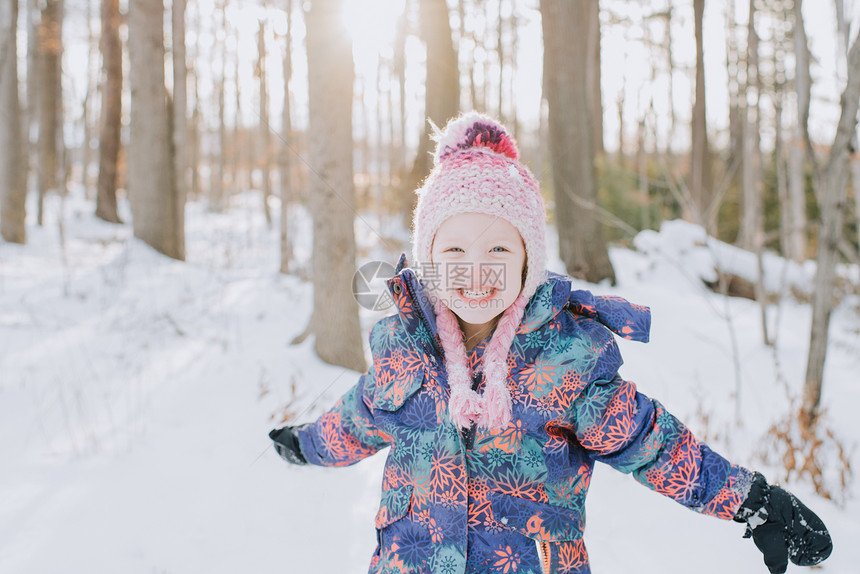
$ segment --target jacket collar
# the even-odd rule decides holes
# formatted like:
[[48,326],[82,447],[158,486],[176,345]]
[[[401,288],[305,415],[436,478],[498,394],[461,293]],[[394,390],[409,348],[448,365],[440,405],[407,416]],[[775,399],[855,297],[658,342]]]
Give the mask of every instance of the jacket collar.
[[528,332],[536,329],[553,319],[556,315],[566,308],[575,315],[586,317],[598,321],[616,335],[625,339],[648,343],[651,319],[649,308],[631,303],[623,298],[614,296],[597,296],[586,290],[572,290],[572,278],[563,275],[548,272],[546,281],[539,287],[527,306],[519,332]]

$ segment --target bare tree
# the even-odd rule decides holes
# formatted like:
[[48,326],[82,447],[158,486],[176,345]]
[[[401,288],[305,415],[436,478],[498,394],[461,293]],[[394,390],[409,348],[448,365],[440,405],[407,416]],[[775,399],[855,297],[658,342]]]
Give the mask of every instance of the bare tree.
[[[186,0],[172,0],[172,53],[173,75],[173,91],[171,115],[172,121],[172,157],[174,164],[174,172],[176,200],[177,204],[184,206],[188,192],[188,157],[187,84],[188,76],[186,56]],[[180,237],[184,237],[184,217],[177,217],[177,233]]]
[[21,126],[17,57],[18,1],[0,3],[0,151],[0,192],[0,234],[5,241],[22,244],[26,242],[26,229],[25,222],[26,196],[25,149]]
[[[744,120],[742,114],[743,107],[741,94],[742,90],[741,81],[742,74],[740,52],[738,45],[738,27],[735,15],[735,0],[727,0],[725,8],[726,48],[726,66],[728,78],[729,122],[729,145],[728,164],[734,167],[731,178],[732,182],[739,182],[744,160],[744,142],[743,138],[744,130]],[[714,217],[718,206],[713,207]]]
[[352,109],[354,76],[352,49],[349,37],[337,20],[343,0],[313,0],[306,14],[309,103],[309,160],[312,173],[310,203],[314,226],[312,263],[313,267],[314,301],[312,317],[304,335],[315,334],[315,351],[324,361],[360,371],[364,371],[365,365],[357,303],[351,291],[352,277],[355,270],[355,243],[354,232],[355,204],[353,173]]
[[841,116],[827,163],[821,172],[816,173],[814,179],[819,206],[821,223],[819,228],[817,254],[817,269],[813,293],[813,309],[809,356],[805,380],[800,420],[801,426],[810,436],[819,414],[824,368],[828,342],[828,327],[833,304],[836,265],[839,259],[839,246],[842,238],[843,206],[848,179],[851,142],[856,132],[858,107],[860,103],[860,42],[855,40],[848,54],[847,85],[841,97]]
[[[406,116],[406,47],[408,3],[403,12],[398,19],[394,42],[393,59],[394,74],[397,78],[398,86],[398,96],[399,112],[396,122],[392,121],[392,126],[395,122],[399,127],[397,134],[397,144],[394,148],[392,163],[400,181],[404,178],[404,167],[407,163],[406,156],[406,141],[405,136]],[[403,192],[404,199],[411,196]],[[392,136],[392,142],[396,140]],[[409,201],[411,207],[411,197]]]
[[593,153],[597,156],[602,156],[604,152],[603,115],[601,80],[601,44],[599,0],[594,0],[585,3],[587,14],[587,87],[589,98],[588,100],[591,126],[592,144]]
[[784,256],[788,257],[791,251],[791,238],[790,231],[792,224],[790,209],[790,205],[784,144],[784,117],[786,82],[785,56],[786,52],[786,33],[787,23],[783,21],[776,26],[772,63],[774,73],[773,90],[774,120],[774,148],[773,152],[776,180],[776,185],[780,208],[780,221],[779,234],[781,250]]
[[290,272],[290,263],[292,259],[292,247],[288,222],[288,208],[293,195],[292,184],[292,128],[290,83],[292,76],[293,0],[286,0],[287,28],[283,61],[284,91],[283,98],[280,164],[280,273],[286,273]]
[[[854,151],[851,155],[850,159],[852,188],[854,200],[856,218],[860,222],[860,153],[857,153],[860,148],[856,133],[855,133],[850,145]],[[849,24],[846,18],[844,0],[834,0],[836,9],[837,27],[839,38],[840,51],[847,54],[850,43],[850,31]],[[858,245],[860,245],[860,234],[858,234]]]
[[756,0],[749,0],[748,34],[746,72],[744,130],[744,161],[742,169],[742,217],[738,242],[740,246],[752,250],[760,249],[761,236],[763,228],[763,218],[761,176],[760,124],[759,116],[760,112],[759,99],[761,88],[761,83],[759,78],[758,35],[756,31]]
[[94,23],[93,0],[86,0],[86,17],[88,33],[88,46],[86,80],[86,92],[83,99],[81,121],[84,133],[84,142],[82,148],[82,166],[81,183],[88,198],[92,197],[89,173],[93,155],[92,141],[94,137],[94,132],[97,128],[92,117],[91,109],[98,96],[98,78],[99,74],[97,37]]
[[[210,200],[209,204],[211,210],[220,211],[224,208],[226,202],[224,186],[225,176],[225,167],[227,159],[226,151],[227,143],[227,133],[225,116],[226,98],[226,71],[227,53],[226,38],[220,44],[219,59],[220,69],[217,83],[218,113],[218,147],[215,165],[211,172]],[[225,29],[227,25],[226,8],[226,0],[222,0],[219,6],[221,26]]]
[[97,183],[96,216],[108,222],[121,223],[117,207],[118,164],[121,141],[122,89],[123,76],[122,65],[122,48],[119,30],[120,19],[119,0],[102,0],[101,12],[102,30],[101,47],[105,81],[102,91],[102,113],[99,143],[99,171]]
[[690,189],[692,208],[695,212],[691,214],[693,220],[704,226],[709,233],[715,232],[716,217],[710,217],[711,213],[710,205],[711,201],[712,181],[708,135],[707,131],[704,62],[703,22],[705,0],[693,0],[694,12],[696,51],[696,69],[695,96],[692,114],[692,141],[690,165]]
[[164,6],[162,0],[130,0],[128,17],[129,27],[129,53],[131,96],[131,111],[127,185],[133,216],[134,235],[159,251],[173,258],[183,260],[185,256],[185,247],[181,221],[184,217],[184,198],[176,191],[172,147],[172,136],[170,110],[165,83],[164,51]]
[[592,130],[592,98],[589,86],[588,18],[581,17],[588,11],[591,0],[540,0],[544,43],[544,87],[549,109],[549,140],[556,205],[555,213],[558,227],[560,255],[571,275],[593,283],[609,278],[614,284],[615,276],[604,239],[597,203],[597,187]]
[[260,120],[258,128],[262,147],[262,153],[259,157],[259,162],[261,173],[261,180],[264,216],[269,227],[273,223],[268,201],[271,194],[271,157],[270,153],[271,141],[270,132],[266,60],[265,37],[265,22],[260,19],[258,33],[258,60],[255,72],[259,82],[259,114]]
[[[457,53],[454,48],[448,8],[446,0],[418,0],[421,38],[425,41],[427,51],[425,93],[425,116],[441,127],[450,119],[459,114],[459,73]],[[405,178],[402,195],[404,202],[403,210],[406,221],[411,225],[411,216],[416,198],[414,191],[432,168],[431,126],[425,124],[424,129],[410,174]]]
[[[665,52],[668,77],[667,88],[667,97],[669,109],[669,134],[666,148],[669,155],[672,155],[674,137],[676,132],[677,116],[674,103],[674,79],[676,67],[674,59],[672,36],[673,7],[670,1],[662,16],[665,20],[664,50]],[[698,98],[698,82],[699,78],[698,65],[698,34],[696,34],[697,42],[697,70],[696,77],[697,85],[696,92]],[[702,80],[704,84],[704,74],[702,74]]]
[[806,186],[806,164],[807,152],[811,147],[808,143],[808,123],[811,92],[810,55],[802,12],[802,0],[794,0],[794,42],[795,62],[794,85],[796,97],[796,123],[789,151],[789,202],[787,207],[790,214],[789,241],[790,249],[787,256],[798,262],[806,260],[807,245]]
[[40,23],[37,30],[38,37],[36,42],[38,69],[38,137],[37,188],[38,192],[37,221],[41,226],[44,216],[44,198],[51,191],[58,190],[58,174],[63,154],[59,147],[62,140],[61,117],[62,95],[61,72],[63,0],[45,0],[42,6]]

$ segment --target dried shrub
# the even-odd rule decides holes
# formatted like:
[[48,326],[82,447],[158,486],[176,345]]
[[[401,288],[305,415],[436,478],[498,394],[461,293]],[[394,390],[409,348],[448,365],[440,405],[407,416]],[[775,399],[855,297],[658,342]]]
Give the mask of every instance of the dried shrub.
[[848,497],[853,474],[850,461],[855,445],[847,445],[844,439],[840,438],[827,421],[827,414],[822,411],[811,426],[807,430],[801,423],[801,409],[795,405],[797,401],[791,400],[792,408],[788,416],[775,424],[766,432],[763,447],[759,454],[761,459],[770,466],[783,468],[784,472],[780,479],[784,481],[795,480],[809,482],[820,496],[832,501],[843,507]]
[[[291,374],[288,388],[288,395],[286,400],[283,404],[270,414],[269,419],[279,426],[292,421],[298,417],[297,408],[300,398],[297,387],[295,374]],[[263,371],[258,385],[259,391],[258,400],[261,400],[271,392],[271,388]]]

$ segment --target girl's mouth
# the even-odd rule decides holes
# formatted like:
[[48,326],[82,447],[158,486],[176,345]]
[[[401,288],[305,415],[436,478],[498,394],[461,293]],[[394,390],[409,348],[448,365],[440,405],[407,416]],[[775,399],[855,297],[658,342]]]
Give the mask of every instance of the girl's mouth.
[[468,300],[479,300],[491,298],[496,292],[496,288],[492,287],[476,290],[462,288],[457,290],[461,297]]

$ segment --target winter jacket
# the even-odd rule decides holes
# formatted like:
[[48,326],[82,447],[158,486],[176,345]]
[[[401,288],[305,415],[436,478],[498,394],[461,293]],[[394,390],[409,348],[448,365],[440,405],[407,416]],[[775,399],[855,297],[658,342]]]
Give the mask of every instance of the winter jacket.
[[[435,319],[418,278],[402,259],[388,286],[398,313],[377,322],[370,335],[373,365],[328,413],[297,431],[301,448],[309,464],[332,466],[350,465],[390,446],[383,478],[381,501],[376,520],[379,544],[370,564],[370,573],[498,573],[502,574],[590,573],[583,537],[585,499],[595,461],[609,464],[650,488],[698,512],[730,520],[744,499],[753,476],[750,471],[732,464],[695,439],[688,429],[659,403],[638,392],[634,384],[618,376],[622,360],[613,335],[647,343],[651,311],[616,297],[600,297],[571,287],[571,279],[552,273],[531,299],[508,356],[509,382],[514,414],[507,429],[457,429],[447,415],[448,388],[441,348],[435,333]],[[476,345],[469,357],[479,393],[483,384],[480,366],[486,342]]]

